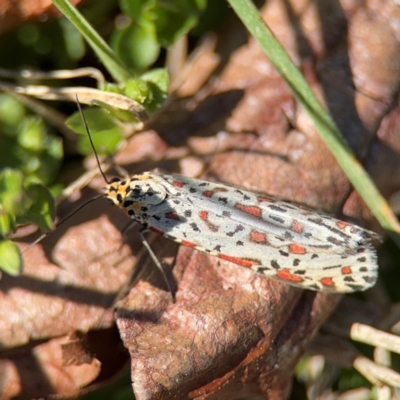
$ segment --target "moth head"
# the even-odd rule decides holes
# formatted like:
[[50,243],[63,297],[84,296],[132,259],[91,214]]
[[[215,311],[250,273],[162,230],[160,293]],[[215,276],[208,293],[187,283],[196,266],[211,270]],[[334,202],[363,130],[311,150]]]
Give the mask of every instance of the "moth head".
[[130,180],[123,180],[116,178],[110,181],[104,189],[104,195],[107,201],[108,202],[119,207],[124,207],[125,200],[129,191],[129,184]]
[[165,199],[167,195],[165,187],[159,182],[159,178],[149,173],[139,175],[135,175],[126,180],[118,180],[114,182],[110,182],[105,188],[104,194],[108,202],[124,209],[134,208],[137,213],[136,208],[140,208],[143,206],[150,207],[162,203]]

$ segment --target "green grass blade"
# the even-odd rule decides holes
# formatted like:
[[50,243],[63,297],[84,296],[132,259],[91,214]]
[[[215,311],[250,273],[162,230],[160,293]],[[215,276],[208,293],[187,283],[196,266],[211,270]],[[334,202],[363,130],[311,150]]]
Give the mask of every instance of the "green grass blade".
[[77,9],[67,0],[52,0],[59,10],[63,13],[65,17],[69,19],[87,41],[95,52],[116,82],[121,83],[132,77],[132,75],[128,68],[120,61],[115,53],[108,45],[98,34]]

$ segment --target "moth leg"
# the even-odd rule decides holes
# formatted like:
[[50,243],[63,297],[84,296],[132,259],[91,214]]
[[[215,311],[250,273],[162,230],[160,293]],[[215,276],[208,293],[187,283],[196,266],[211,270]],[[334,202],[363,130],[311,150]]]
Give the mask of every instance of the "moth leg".
[[[144,236],[144,233],[149,230],[148,229],[143,227],[139,232],[141,241],[143,245],[146,249],[151,257],[156,266],[159,270],[161,273],[170,293],[171,293],[172,298],[174,299],[174,292],[173,292],[166,275],[164,270],[160,262],[155,254]],[[127,229],[130,226],[128,225]]]
[[130,220],[128,224],[121,229],[121,234],[124,239],[125,239],[125,237],[127,233],[134,225],[138,223],[138,222],[134,220]]

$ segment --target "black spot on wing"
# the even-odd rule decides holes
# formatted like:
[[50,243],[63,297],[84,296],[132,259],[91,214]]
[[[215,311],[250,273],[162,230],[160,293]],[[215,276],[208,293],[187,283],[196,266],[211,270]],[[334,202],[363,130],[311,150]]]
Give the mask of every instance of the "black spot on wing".
[[193,231],[198,232],[200,232],[200,230],[197,224],[193,222],[191,223],[190,224],[190,225],[193,230]]
[[280,212],[285,213],[288,211],[286,209],[273,204],[270,204],[268,207],[269,209]]
[[270,219],[275,221],[281,224],[284,224],[285,220],[277,216],[273,215],[270,214],[269,217]]
[[230,232],[227,232],[226,235],[230,237],[232,237],[237,233],[244,230],[245,229],[242,225],[238,224],[235,228],[235,230]]
[[281,268],[279,264],[276,260],[271,260],[271,262],[270,262],[272,267],[275,269],[279,269]]

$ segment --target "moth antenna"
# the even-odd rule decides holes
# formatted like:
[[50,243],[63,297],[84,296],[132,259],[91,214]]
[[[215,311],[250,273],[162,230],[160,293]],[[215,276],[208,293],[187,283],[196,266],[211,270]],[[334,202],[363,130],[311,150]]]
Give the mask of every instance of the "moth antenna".
[[[95,200],[99,199],[99,198],[103,197],[103,194],[99,194],[101,195],[96,196],[91,199],[90,199],[81,205],[71,213],[61,220],[55,225],[55,229],[57,228],[83,208]],[[28,246],[25,250],[20,253],[23,254],[35,245],[37,244],[54,231],[55,230],[52,231],[43,233],[43,234]]]
[[80,113],[82,120],[83,123],[89,139],[90,144],[96,159],[97,164],[103,178],[107,184],[111,183],[107,178],[105,174],[102,169],[101,164],[96,151],[90,132],[87,122],[81,107],[78,97],[78,95],[76,95],[76,100],[78,109]]

